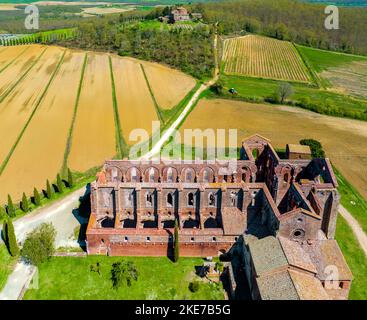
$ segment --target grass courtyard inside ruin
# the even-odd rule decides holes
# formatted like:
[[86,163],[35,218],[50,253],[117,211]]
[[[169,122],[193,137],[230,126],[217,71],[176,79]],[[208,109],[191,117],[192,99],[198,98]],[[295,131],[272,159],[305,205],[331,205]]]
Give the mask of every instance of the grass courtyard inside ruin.
[[[84,299],[101,299],[105,300],[114,299],[124,300],[135,299],[193,299],[216,300],[225,298],[220,285],[200,282],[199,290],[193,294],[188,287],[190,282],[194,280],[202,281],[195,274],[195,266],[203,266],[203,259],[197,258],[180,258],[178,263],[174,263],[165,257],[124,257],[89,256],[87,257],[55,257],[40,266],[39,271],[39,290],[31,289],[26,292],[24,299]],[[125,285],[116,290],[112,288],[111,274],[110,272],[112,263],[123,260],[134,261],[139,273],[138,280],[129,287]],[[91,271],[89,267],[97,262],[101,263],[101,274]]]

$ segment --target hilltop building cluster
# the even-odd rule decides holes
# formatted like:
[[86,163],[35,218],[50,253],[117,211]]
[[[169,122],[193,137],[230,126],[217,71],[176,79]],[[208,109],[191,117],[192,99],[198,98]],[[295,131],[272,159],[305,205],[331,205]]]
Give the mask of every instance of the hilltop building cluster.
[[203,18],[201,13],[189,13],[187,9],[183,7],[178,7],[174,9],[167,15],[158,18],[160,22],[165,22],[172,23],[190,21],[197,21]]
[[[239,161],[209,161],[172,164],[119,160],[107,160],[91,187],[91,213],[87,231],[87,253],[120,256],[164,256],[172,254],[174,225],[177,219],[179,227],[179,243],[180,255],[204,257],[230,253],[240,257],[241,267],[253,299],[347,299],[351,283],[352,275],[334,238],[339,200],[336,179],[328,159],[312,159],[309,148],[296,145],[287,145],[286,159],[281,159],[268,140],[260,135],[255,135],[243,140]],[[232,279],[233,286],[245,285],[240,280]]]

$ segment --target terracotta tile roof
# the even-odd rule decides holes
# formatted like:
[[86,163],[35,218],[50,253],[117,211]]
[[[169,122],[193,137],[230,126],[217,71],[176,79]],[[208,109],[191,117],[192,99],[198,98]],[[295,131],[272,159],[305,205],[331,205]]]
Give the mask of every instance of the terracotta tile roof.
[[257,283],[262,300],[298,300],[300,299],[289,273],[286,269],[278,272],[269,274],[261,277],[257,279]]
[[316,274],[317,270],[308,254],[304,251],[302,247],[298,242],[292,241],[288,239],[283,237],[278,237],[289,264],[290,265]]
[[311,152],[310,147],[306,145],[294,144],[287,144],[289,152],[294,153],[307,154],[311,154]]
[[326,292],[321,283],[315,276],[309,275],[305,273],[292,270],[288,270],[290,276],[298,295],[301,300],[330,300],[329,296]]
[[247,215],[241,212],[238,208],[232,207],[226,207],[223,209],[222,216],[222,223],[225,236],[226,235],[240,235],[244,233],[247,225]]
[[256,241],[252,241],[249,243],[249,247],[253,262],[255,270],[257,276],[260,276],[265,273],[273,271],[275,269],[288,266],[288,262],[278,239],[272,236],[269,236],[262,239]]
[[[304,249],[309,255],[318,272],[317,277],[321,280],[352,280],[353,277],[351,272],[336,241],[337,240],[331,239],[326,240],[316,240],[309,244],[304,244],[303,247]],[[329,266],[336,266],[338,272],[334,274],[334,278],[331,278],[327,268]]]

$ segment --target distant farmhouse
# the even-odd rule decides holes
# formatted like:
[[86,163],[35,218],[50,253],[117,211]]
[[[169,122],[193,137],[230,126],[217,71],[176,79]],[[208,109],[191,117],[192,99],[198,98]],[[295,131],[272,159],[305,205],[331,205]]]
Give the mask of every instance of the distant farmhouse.
[[159,21],[172,23],[186,21],[196,21],[201,19],[203,14],[199,13],[189,13],[187,9],[183,7],[177,7],[171,11],[169,15],[165,16],[159,17]]
[[[237,265],[230,263],[228,271],[231,285],[230,294],[235,293],[237,287],[248,287],[252,299],[303,299],[308,300],[347,299],[352,280],[351,272],[334,237],[339,203],[338,184],[329,159],[311,159],[309,148],[288,144],[286,159],[280,158],[268,139],[256,134],[244,140],[238,161],[232,162],[221,161],[196,163],[167,164],[124,160],[112,160],[106,161],[95,182],[91,184],[91,215],[86,233],[87,253],[117,256],[171,256],[173,251],[173,239],[175,220],[178,226],[180,256],[203,257],[222,255],[237,257],[240,261]],[[233,271],[244,276],[240,277],[233,276]]]

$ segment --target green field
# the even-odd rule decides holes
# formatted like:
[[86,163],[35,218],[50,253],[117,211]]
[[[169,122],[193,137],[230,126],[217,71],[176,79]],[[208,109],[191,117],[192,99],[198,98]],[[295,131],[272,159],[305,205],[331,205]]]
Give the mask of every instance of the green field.
[[[363,115],[367,109],[367,101],[356,99],[345,95],[323,90],[300,84],[292,83],[294,94],[288,99],[297,103],[302,101],[302,99],[309,99],[314,104],[324,105],[327,101],[331,105],[337,107],[341,111],[361,113]],[[261,102],[268,97],[270,97],[277,89],[279,85],[279,81],[236,76],[221,75],[220,79],[222,80],[225,88],[224,96],[231,97],[227,90],[230,88],[234,88],[238,93],[238,97]]]
[[[24,299],[108,299],[122,299],[126,300],[137,299],[149,300],[162,299],[193,299],[216,300],[224,298],[223,292],[219,285],[201,282],[199,292],[193,293],[187,288],[191,280],[201,280],[195,273],[195,266],[203,265],[203,259],[197,258],[180,258],[178,263],[174,263],[165,257],[135,257],[123,258],[135,263],[139,274],[137,282],[133,282],[131,287],[121,287],[117,290],[112,288],[110,271],[112,263],[124,259],[120,257],[90,256],[85,258],[63,257],[55,257],[50,261],[41,265],[39,269],[39,290],[32,289],[26,292]],[[90,265],[99,261],[101,265],[101,276],[90,270]]]

